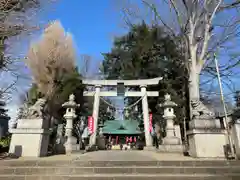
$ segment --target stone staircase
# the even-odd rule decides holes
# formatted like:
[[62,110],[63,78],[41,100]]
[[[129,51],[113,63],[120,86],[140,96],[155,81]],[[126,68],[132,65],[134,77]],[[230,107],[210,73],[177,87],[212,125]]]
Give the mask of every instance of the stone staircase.
[[48,160],[50,161],[42,160],[0,160],[0,180],[148,180],[146,179],[153,180],[240,180],[240,161],[164,161],[84,161],[76,160],[72,161],[64,160]]

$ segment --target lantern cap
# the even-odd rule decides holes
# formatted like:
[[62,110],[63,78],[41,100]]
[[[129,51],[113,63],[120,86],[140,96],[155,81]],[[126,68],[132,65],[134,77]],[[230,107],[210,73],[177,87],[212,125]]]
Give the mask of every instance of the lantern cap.
[[177,104],[171,100],[171,95],[167,93],[166,95],[165,93],[164,100],[165,100],[163,104],[159,104],[159,106],[164,108],[169,107],[173,107],[177,106]]

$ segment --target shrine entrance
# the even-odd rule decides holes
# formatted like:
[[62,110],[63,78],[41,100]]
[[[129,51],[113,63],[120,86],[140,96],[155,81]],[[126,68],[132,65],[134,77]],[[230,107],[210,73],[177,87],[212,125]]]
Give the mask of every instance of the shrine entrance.
[[[90,145],[91,146],[96,144],[97,132],[98,128],[97,124],[98,124],[99,109],[100,101],[100,97],[115,97],[119,96],[128,97],[141,97],[142,105],[143,117],[144,127],[145,143],[147,147],[151,147],[152,145],[152,138],[150,132],[149,114],[148,101],[148,97],[158,97],[159,95],[158,91],[147,91],[147,86],[157,85],[162,78],[163,77],[159,77],[159,78],[148,79],[138,80],[83,80],[83,84],[85,85],[94,87],[95,91],[86,91],[84,92],[84,96],[93,96],[94,98],[93,109],[92,115],[94,124],[92,134],[91,134],[89,143]],[[125,90],[129,87],[140,87],[141,91],[131,91]],[[106,87],[117,87],[117,91],[104,91],[105,86]]]

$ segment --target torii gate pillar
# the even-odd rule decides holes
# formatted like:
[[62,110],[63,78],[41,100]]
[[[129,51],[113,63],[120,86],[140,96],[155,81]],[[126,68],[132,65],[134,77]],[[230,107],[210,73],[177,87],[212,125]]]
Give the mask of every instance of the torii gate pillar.
[[94,121],[93,132],[91,136],[90,135],[90,140],[89,142],[90,146],[95,145],[96,143],[97,130],[98,124],[98,116],[99,112],[100,98],[100,90],[101,86],[100,85],[96,85],[95,88],[94,100],[93,109],[93,114],[92,114]]
[[117,92],[113,91],[101,92],[100,89],[103,86],[117,86],[118,84],[122,84],[125,86],[140,86],[141,88],[141,92],[136,92],[126,91],[124,94],[125,97],[139,97],[143,96],[142,102],[143,112],[144,123],[145,135],[146,146],[151,148],[152,144],[152,139],[149,128],[150,125],[149,122],[148,98],[148,96],[155,97],[156,97],[160,94],[156,91],[152,91],[148,92],[146,89],[147,86],[153,85],[157,85],[162,78],[163,77],[160,77],[151,79],[133,80],[82,80],[83,84],[93,86],[95,86],[95,92],[84,92],[84,96],[94,96],[93,114],[92,115],[94,119],[94,126],[93,133],[90,138],[90,146],[95,145],[96,141],[98,122],[99,107],[100,101],[100,97],[103,96],[118,96]]
[[152,138],[150,132],[149,114],[148,102],[147,95],[146,85],[142,85],[140,86],[141,90],[142,94],[143,94],[142,103],[143,116],[144,122],[145,140],[146,144],[147,147],[151,147],[152,145]]

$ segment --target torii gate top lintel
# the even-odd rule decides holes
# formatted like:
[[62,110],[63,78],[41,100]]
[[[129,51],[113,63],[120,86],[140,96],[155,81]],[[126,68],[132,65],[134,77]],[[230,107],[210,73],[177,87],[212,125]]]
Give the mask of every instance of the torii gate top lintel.
[[86,85],[99,86],[116,86],[120,83],[122,83],[126,86],[139,86],[156,85],[160,82],[159,81],[163,79],[162,77],[158,77],[158,78],[149,79],[133,80],[88,80],[86,79],[81,82],[84,82],[82,83]]

